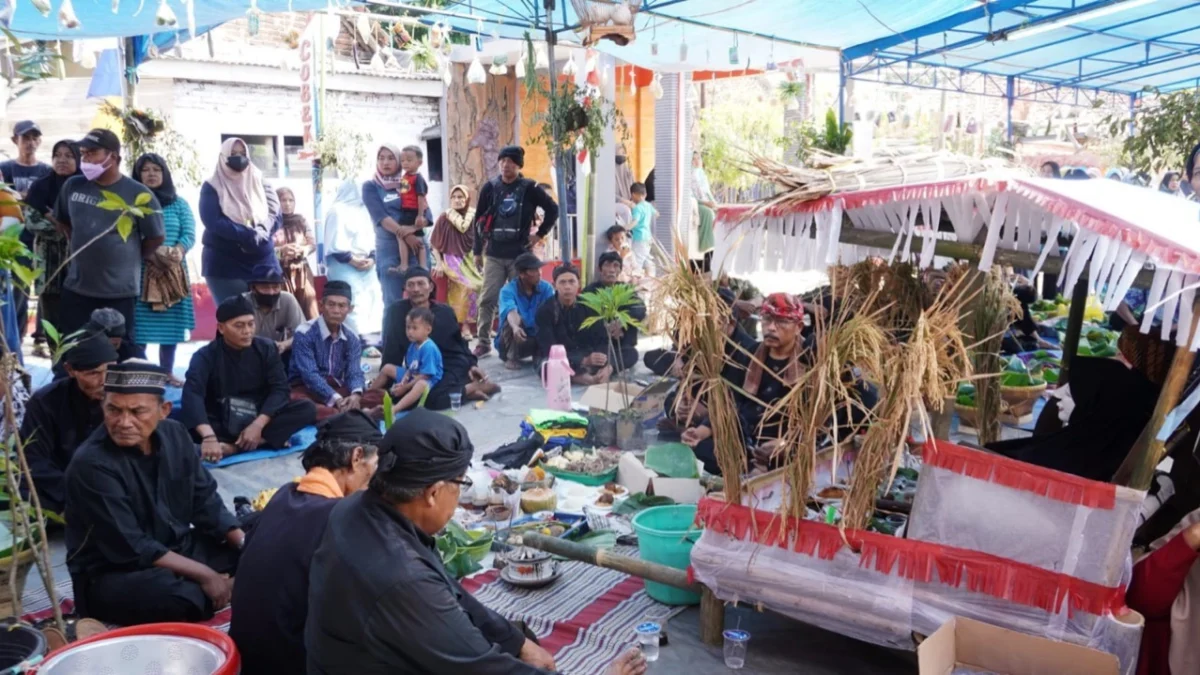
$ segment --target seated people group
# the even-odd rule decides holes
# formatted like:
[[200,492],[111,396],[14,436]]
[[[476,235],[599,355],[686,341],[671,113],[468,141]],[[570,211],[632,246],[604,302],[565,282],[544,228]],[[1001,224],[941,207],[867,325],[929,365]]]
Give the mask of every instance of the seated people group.
[[255,335],[256,324],[253,304],[242,295],[234,295],[222,302],[217,308],[218,336],[195,353],[188,369],[182,395],[182,419],[187,429],[201,445],[201,454],[206,461],[215,462],[234,453],[262,448],[285,449],[294,433],[316,421],[317,407],[311,400],[292,400],[288,377],[275,342]]

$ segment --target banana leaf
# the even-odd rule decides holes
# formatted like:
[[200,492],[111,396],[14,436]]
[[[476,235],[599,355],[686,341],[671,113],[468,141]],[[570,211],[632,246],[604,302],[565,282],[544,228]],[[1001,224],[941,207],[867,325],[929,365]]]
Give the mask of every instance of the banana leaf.
[[672,478],[699,478],[695,455],[691,448],[681,443],[666,443],[650,447],[646,452],[644,460],[645,467],[665,477]]
[[625,516],[634,514],[642,510],[658,506],[666,506],[676,504],[672,498],[664,496],[653,496],[642,493],[636,493],[631,496],[614,508],[613,514]]

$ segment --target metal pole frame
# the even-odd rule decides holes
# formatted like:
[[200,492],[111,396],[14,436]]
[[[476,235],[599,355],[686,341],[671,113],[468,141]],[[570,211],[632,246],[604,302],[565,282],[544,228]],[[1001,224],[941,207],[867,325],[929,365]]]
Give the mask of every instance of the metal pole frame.
[[1013,113],[1015,86],[1015,78],[1009,75],[1006,79],[1006,136],[1008,144],[1012,147],[1013,141]]
[[[568,155],[561,150],[562,130],[557,119],[552,122],[552,132],[555,150],[554,165],[556,171],[559,214],[557,225],[559,233],[560,251],[562,263],[572,262],[572,230],[568,212],[568,195],[566,181],[567,172],[565,162],[569,160]],[[556,96],[557,86],[557,79],[555,55],[556,34],[553,28],[553,12],[555,8],[555,0],[544,0],[544,7],[546,15],[545,38],[547,45],[549,88],[551,100]]]
[[1129,119],[1128,136],[1132,138],[1135,134],[1136,114],[1138,95],[1136,92],[1130,94],[1129,109]]
[[848,79],[848,73],[850,66],[850,62],[843,53],[839,57],[840,64],[839,69],[838,111],[838,116],[839,124],[845,126],[848,122],[846,119],[845,96],[845,92]]

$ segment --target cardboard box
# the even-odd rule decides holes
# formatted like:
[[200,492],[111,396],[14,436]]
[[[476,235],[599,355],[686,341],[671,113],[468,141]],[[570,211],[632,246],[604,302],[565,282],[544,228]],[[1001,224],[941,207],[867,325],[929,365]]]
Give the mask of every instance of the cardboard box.
[[[666,478],[645,467],[640,459],[628,452],[623,453],[618,465],[617,483],[629,489],[630,493],[648,492],[652,483],[654,495],[670,497],[678,504],[695,504],[704,496],[705,491],[698,478]],[[698,467],[702,470],[702,463],[698,461]]]
[[954,673],[993,673],[999,675],[1119,675],[1119,665],[1116,656],[1077,645],[1053,641],[1020,633],[963,617],[955,617],[945,623],[918,647],[919,675],[950,675]]
[[628,398],[630,408],[640,412],[644,421],[653,421],[662,416],[664,403],[673,383],[668,381],[657,381],[647,386],[634,382],[626,383],[615,380],[603,385],[593,385],[586,389],[579,402],[590,410],[605,411],[614,413],[619,412],[625,407],[625,402]]

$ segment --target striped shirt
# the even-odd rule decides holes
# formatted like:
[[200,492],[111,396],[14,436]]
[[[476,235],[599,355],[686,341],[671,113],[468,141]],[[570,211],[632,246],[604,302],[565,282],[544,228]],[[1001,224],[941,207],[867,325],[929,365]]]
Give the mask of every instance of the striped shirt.
[[336,382],[339,387],[345,386],[351,393],[361,393],[365,386],[365,376],[361,368],[362,340],[344,324],[340,328],[338,336],[334,338],[322,316],[298,325],[291,348],[290,377],[292,384],[302,383],[313,395],[331,405],[342,397],[328,382],[327,377]]
[[[139,299],[135,306],[134,323],[139,344],[153,344],[168,345],[186,342],[188,331],[194,329],[195,321],[192,296],[188,295],[179,302],[163,311],[154,311],[149,304]],[[182,197],[177,197],[175,201],[163,208],[164,246],[182,246],[186,252],[195,245],[195,218],[190,206]],[[143,275],[147,263],[143,262]],[[185,262],[184,270],[187,275],[187,266]]]

